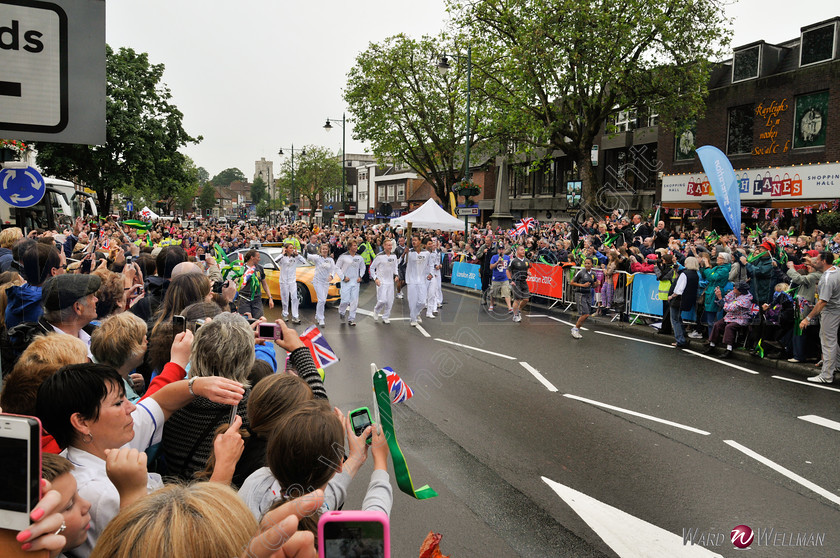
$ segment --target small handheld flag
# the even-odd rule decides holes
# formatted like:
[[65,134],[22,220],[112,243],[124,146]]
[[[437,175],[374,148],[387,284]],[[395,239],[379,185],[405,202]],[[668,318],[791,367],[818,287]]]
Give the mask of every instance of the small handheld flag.
[[318,368],[325,368],[330,365],[336,363],[339,359],[318,328],[314,326],[309,326],[299,338],[309,350],[315,363]]

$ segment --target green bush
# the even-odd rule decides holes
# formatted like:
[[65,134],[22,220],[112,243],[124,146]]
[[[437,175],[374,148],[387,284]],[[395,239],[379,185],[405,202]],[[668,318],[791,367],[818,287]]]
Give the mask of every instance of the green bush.
[[840,232],[840,212],[834,211],[822,211],[817,216],[817,222],[821,230],[828,232]]

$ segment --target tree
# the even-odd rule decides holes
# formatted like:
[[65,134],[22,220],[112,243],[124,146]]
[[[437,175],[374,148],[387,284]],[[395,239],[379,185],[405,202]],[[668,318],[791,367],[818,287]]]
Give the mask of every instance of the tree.
[[95,191],[99,209],[102,214],[109,214],[114,190],[136,193],[141,192],[152,198],[170,195],[192,180],[186,173],[189,168],[186,157],[177,150],[187,144],[200,142],[202,137],[193,138],[182,127],[183,114],[170,102],[171,94],[167,86],[161,83],[164,71],[164,64],[150,64],[147,53],[137,53],[132,49],[121,48],[117,53],[106,45],[106,144],[99,146],[37,142],[37,163],[46,174],[76,180]]
[[257,204],[256,209],[256,213],[258,217],[263,218],[267,217],[269,213],[269,204],[268,200],[262,200]]
[[454,60],[445,77],[439,74],[437,63],[443,51],[465,54],[467,49],[442,35],[435,38],[424,36],[419,41],[397,34],[378,44],[372,44],[356,58],[356,63],[348,75],[345,99],[355,120],[354,139],[371,142],[373,152],[381,162],[408,166],[429,182],[440,199],[446,201],[452,185],[464,177],[464,142],[468,141],[472,147],[483,138],[481,123],[485,120],[486,106],[480,85],[484,78],[472,72],[470,137],[466,139],[466,59]]
[[206,214],[207,210],[211,209],[216,206],[215,188],[211,183],[207,183],[202,186],[199,194],[198,205],[202,212],[202,214]]
[[197,172],[198,170],[198,177],[199,185],[203,186],[210,178],[209,173],[204,167],[198,167]]
[[508,135],[521,145],[545,149],[546,154],[559,148],[576,162],[581,176],[584,203],[595,203],[597,186],[590,155],[593,144],[602,132],[602,124],[618,111],[647,107],[659,114],[660,123],[670,127],[699,115],[706,94],[711,60],[720,59],[731,35],[724,27],[723,3],[718,0],[664,0],[658,3],[647,0],[512,0],[508,2],[446,0],[457,26],[471,30],[474,44],[481,44],[487,54],[474,61],[474,72],[487,77],[478,84],[490,102],[492,127]]
[[260,202],[268,198],[267,190],[267,186],[265,182],[262,177],[257,176],[251,186],[250,193],[251,191],[251,200],[254,205],[259,205]]
[[[340,192],[342,185],[341,163],[339,157],[327,148],[312,145],[305,147],[295,159],[294,180],[294,185],[298,195],[309,201],[309,205],[313,212],[320,207],[323,200],[327,195],[336,192]],[[289,199],[292,188],[291,178],[292,174],[291,160],[285,160],[281,167],[281,174],[274,186],[280,198]]]
[[211,181],[214,185],[224,187],[229,187],[232,182],[238,181],[245,182],[246,178],[243,172],[237,168],[229,168],[220,172],[220,173],[213,177]]

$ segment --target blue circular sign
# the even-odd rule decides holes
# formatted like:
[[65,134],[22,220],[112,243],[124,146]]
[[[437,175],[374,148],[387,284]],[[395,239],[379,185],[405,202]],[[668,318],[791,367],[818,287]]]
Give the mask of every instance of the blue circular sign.
[[0,170],[0,198],[15,207],[26,208],[34,205],[41,201],[45,194],[45,183],[43,178],[37,170],[32,167],[26,167],[21,169],[7,168]]

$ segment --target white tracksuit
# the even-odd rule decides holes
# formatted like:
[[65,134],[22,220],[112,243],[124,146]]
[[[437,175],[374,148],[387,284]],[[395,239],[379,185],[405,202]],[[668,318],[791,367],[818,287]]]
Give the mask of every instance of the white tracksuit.
[[341,301],[339,307],[339,314],[343,315],[349,306],[349,320],[354,321],[358,305],[359,291],[359,282],[356,280],[363,277],[365,270],[365,266],[364,259],[359,255],[351,256],[348,252],[340,256],[335,264],[339,269],[342,277],[341,288]]
[[299,302],[297,294],[296,277],[296,267],[301,264],[306,265],[306,260],[298,254],[291,256],[282,256],[277,259],[279,267],[279,282],[281,294],[282,310],[282,314],[285,319],[289,314],[289,304],[291,300],[291,314],[294,320],[299,320]]
[[426,303],[429,280],[428,277],[432,271],[431,260],[429,252],[424,250],[418,253],[412,250],[405,254],[407,262],[406,271],[406,281],[408,288],[409,315],[412,322],[416,322],[419,315]]
[[318,322],[324,321],[324,312],[329,286],[331,276],[336,275],[343,279],[341,272],[331,257],[323,257],[317,254],[309,254],[306,259],[315,264],[315,271],[313,279],[313,286],[315,290],[317,298],[316,311],[315,317]]
[[381,252],[372,262],[370,266],[370,276],[373,281],[379,280],[380,284],[377,288],[377,303],[374,308],[374,315],[379,314],[384,318],[389,318],[392,308],[394,300],[394,280],[397,275],[397,256],[393,254],[387,255]]
[[427,317],[433,317],[439,306],[441,296],[439,292],[441,288],[440,284],[441,276],[441,252],[436,249],[430,253],[430,265],[432,277],[431,281],[429,281],[426,300],[426,307]]

